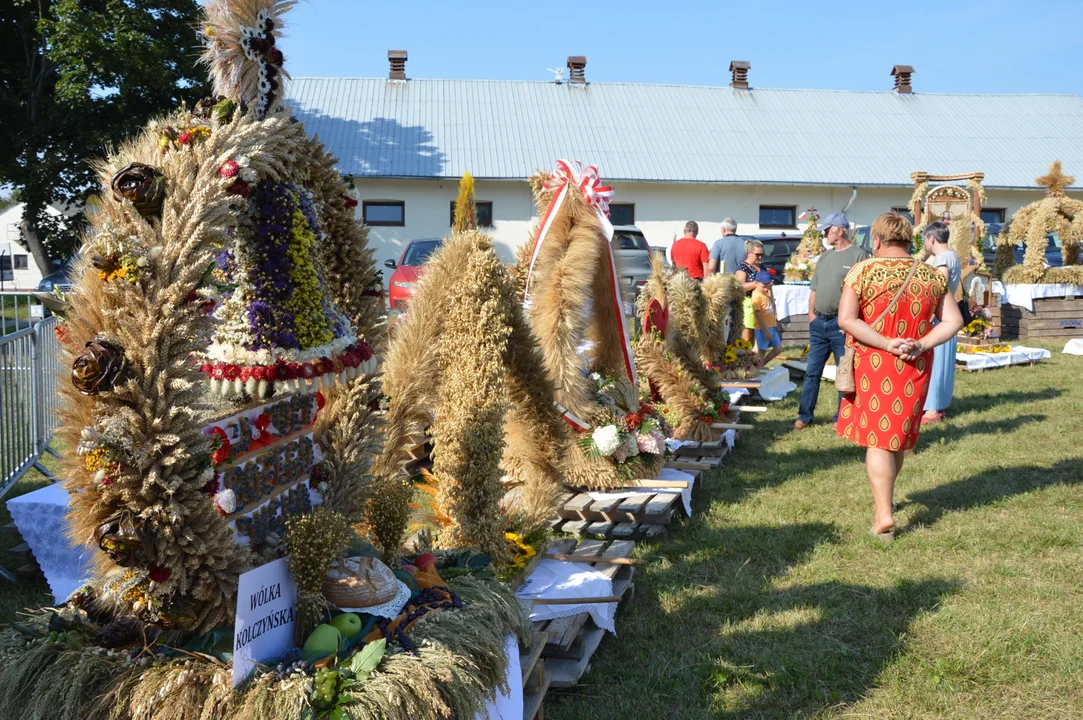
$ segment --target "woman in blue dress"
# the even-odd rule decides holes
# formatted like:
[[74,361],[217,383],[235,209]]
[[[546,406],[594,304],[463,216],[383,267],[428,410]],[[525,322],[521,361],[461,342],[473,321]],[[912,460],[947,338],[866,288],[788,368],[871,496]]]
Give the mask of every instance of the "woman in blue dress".
[[[924,407],[922,425],[942,420],[946,409],[950,406],[954,387],[957,346],[957,339],[954,337],[947,342],[936,347],[934,351],[934,360],[927,398]],[[925,249],[930,253],[927,263],[936,269],[947,280],[951,297],[956,296],[961,280],[961,266],[958,256],[949,246],[950,231],[945,223],[937,221],[929,224],[924,230],[923,235]]]

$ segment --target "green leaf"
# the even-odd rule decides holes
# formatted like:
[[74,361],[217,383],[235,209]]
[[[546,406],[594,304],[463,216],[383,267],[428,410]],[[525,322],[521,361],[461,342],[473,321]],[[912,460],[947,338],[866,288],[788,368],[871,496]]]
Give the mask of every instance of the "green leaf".
[[470,558],[468,562],[468,567],[472,570],[479,571],[492,564],[493,558],[486,554],[480,554],[480,553]]
[[351,662],[350,667],[358,682],[362,682],[366,680],[370,674],[378,665],[385,653],[386,649],[386,640],[383,638],[369,643],[354,656]]

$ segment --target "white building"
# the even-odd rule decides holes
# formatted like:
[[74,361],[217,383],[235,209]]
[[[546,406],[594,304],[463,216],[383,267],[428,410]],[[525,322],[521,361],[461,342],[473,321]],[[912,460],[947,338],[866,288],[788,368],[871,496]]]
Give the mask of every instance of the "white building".
[[560,158],[596,164],[604,181],[615,186],[614,223],[635,222],[653,246],[669,246],[688,220],[696,220],[708,245],[719,235],[719,221],[730,215],[738,221],[741,234],[803,231],[797,216],[811,204],[823,215],[849,205],[848,214],[854,225],[868,225],[880,212],[907,206],[914,187],[909,175],[917,170],[939,175],[984,172],[988,195],[983,214],[987,222],[1003,221],[1045,191],[1034,182],[1056,158],[1083,179],[1083,100],[1073,95],[973,95],[912,93],[909,67],[895,66],[895,87],[876,92],[748,88],[746,64],[734,63],[731,85],[718,87],[585,82],[585,58],[568,58],[572,82],[401,79],[393,60],[390,78],[296,78],[289,88],[289,105],[339,160],[340,172],[354,177],[360,215],[371,227],[378,262],[396,258],[409,240],[447,235],[459,177],[468,170],[475,178],[480,211],[503,259],[509,262],[537,219],[526,177]]
[[[51,273],[52,269],[43,269],[39,267],[23,241],[21,226],[24,203],[17,203],[0,212],[0,290],[35,290],[42,277]],[[49,213],[59,215],[59,211],[50,206]]]

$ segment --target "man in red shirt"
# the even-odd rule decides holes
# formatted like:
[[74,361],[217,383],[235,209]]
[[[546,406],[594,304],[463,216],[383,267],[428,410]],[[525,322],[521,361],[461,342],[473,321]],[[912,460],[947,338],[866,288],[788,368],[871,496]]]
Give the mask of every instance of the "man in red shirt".
[[670,254],[672,262],[679,268],[685,270],[691,278],[701,280],[704,276],[704,270],[710,259],[709,251],[706,245],[697,239],[698,231],[698,226],[696,222],[688,221],[684,228],[684,237],[675,241],[671,247]]

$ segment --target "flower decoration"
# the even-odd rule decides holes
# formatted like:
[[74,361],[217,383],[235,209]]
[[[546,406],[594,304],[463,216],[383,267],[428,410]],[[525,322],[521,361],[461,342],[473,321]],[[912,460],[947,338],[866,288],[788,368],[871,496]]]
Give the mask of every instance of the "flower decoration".
[[515,570],[520,570],[525,569],[532,559],[537,555],[537,549],[526,543],[522,537],[518,534],[513,532],[506,532],[505,537],[511,559],[509,563],[509,568]]
[[139,214],[145,218],[156,217],[160,215],[162,205],[166,196],[166,186],[164,177],[160,171],[142,163],[130,163],[116,172],[111,179],[110,185],[114,199],[118,201],[127,200],[131,202]]
[[237,507],[237,498],[234,490],[226,488],[216,493],[214,500],[215,505],[221,515],[227,515],[236,511]]
[[275,105],[280,87],[284,56],[276,46],[275,29],[275,21],[265,9],[261,9],[256,19],[256,26],[242,26],[240,44],[246,58],[255,63],[257,68],[257,91],[256,114],[262,118]]
[[617,450],[621,443],[619,431],[615,424],[596,428],[593,432],[591,438],[599,454],[604,457],[611,456]]
[[231,122],[236,106],[231,99],[220,96],[202,98],[196,103],[191,114],[196,118],[210,120],[220,124]]
[[227,179],[236,177],[240,171],[240,167],[237,161],[231,159],[226,161],[220,168],[219,173],[222,177]]
[[73,364],[71,378],[73,384],[83,395],[93,395],[112,390],[124,370],[125,362],[123,348],[98,338],[87,343],[83,351],[77,356]]
[[965,336],[970,337],[984,339],[988,339],[991,334],[991,322],[983,317],[979,317],[974,319],[961,330]]

